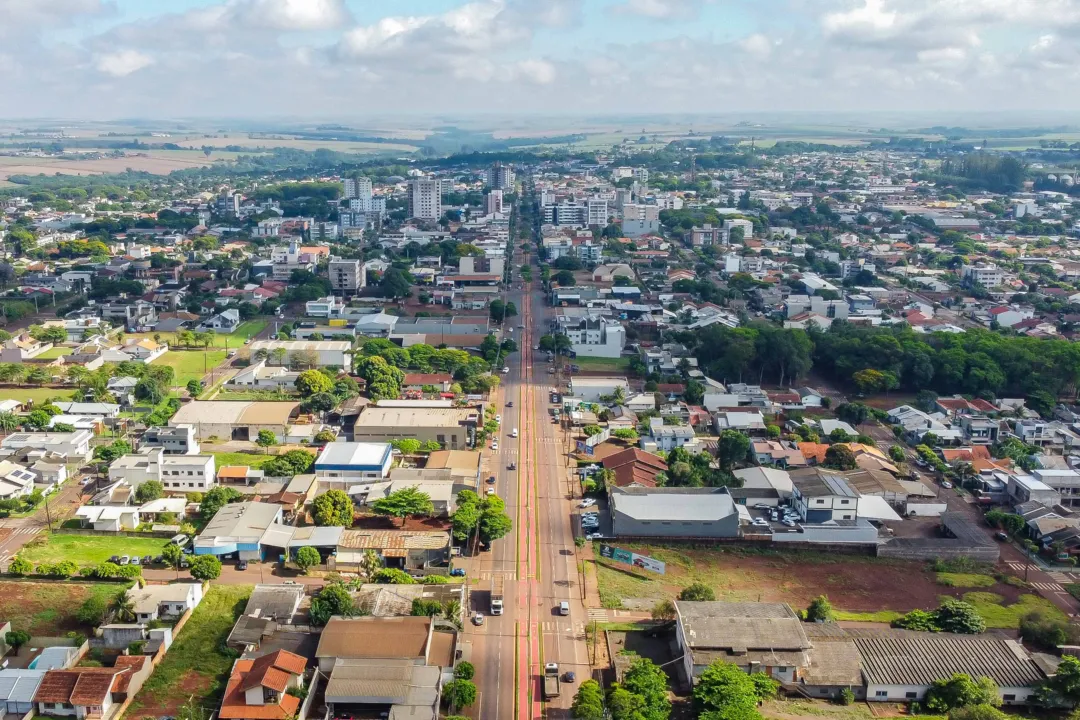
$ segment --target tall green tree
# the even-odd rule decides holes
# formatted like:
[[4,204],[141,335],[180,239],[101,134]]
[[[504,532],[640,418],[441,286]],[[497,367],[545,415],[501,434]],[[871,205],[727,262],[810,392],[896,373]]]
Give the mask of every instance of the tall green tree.
[[312,504],[313,519],[318,526],[328,526],[351,527],[353,523],[354,513],[354,506],[352,500],[343,490],[331,489],[315,498]]
[[372,510],[377,514],[398,518],[404,523],[406,517],[413,515],[429,515],[434,512],[434,506],[429,495],[412,486],[391,493],[384,498],[380,498],[371,504]]

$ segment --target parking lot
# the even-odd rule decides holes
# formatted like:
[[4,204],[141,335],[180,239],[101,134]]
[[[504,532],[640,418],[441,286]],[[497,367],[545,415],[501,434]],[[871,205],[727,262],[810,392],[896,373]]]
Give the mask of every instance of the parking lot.
[[775,507],[763,504],[758,504],[747,509],[752,517],[752,524],[759,529],[782,532],[789,531],[797,527],[800,519],[794,509],[785,506]]

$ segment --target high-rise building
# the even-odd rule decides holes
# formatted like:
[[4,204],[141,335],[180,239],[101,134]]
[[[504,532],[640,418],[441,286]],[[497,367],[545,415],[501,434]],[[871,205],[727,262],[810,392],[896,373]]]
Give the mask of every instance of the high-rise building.
[[494,189],[503,190],[513,190],[515,183],[515,174],[512,167],[496,163],[488,171],[487,181],[489,186]]
[[649,178],[649,172],[647,168],[641,167],[632,168],[632,176],[635,182],[639,183],[642,185],[647,185]]
[[230,190],[226,190],[219,195],[217,203],[218,207],[218,212],[225,215],[235,216],[239,214],[242,197],[241,195]]
[[606,226],[608,221],[608,205],[606,200],[602,199],[590,199],[586,201],[587,211],[587,224],[590,226]]
[[488,192],[486,197],[485,210],[486,215],[490,215],[503,212],[503,193],[501,190],[493,189]]
[[355,294],[358,290],[366,285],[366,273],[363,265],[359,259],[347,259],[331,256],[329,262],[329,277],[334,293]]
[[445,195],[454,192],[455,179],[451,178],[440,178],[439,180],[440,194]]
[[373,195],[373,189],[371,181],[369,178],[361,176],[356,178],[346,178],[344,181],[344,195],[345,199],[367,199],[369,202]]
[[408,188],[408,217],[413,218],[437,221],[442,217],[441,184],[439,180],[415,179],[409,181]]

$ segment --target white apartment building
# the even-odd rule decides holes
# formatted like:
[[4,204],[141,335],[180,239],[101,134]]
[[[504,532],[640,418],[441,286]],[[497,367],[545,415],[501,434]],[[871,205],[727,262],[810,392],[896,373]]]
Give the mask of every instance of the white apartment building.
[[986,288],[992,288],[1002,285],[1004,281],[1004,272],[997,266],[993,264],[966,265],[962,266],[962,271],[961,275],[964,282],[968,284],[978,284]]
[[408,188],[408,217],[413,218],[437,221],[442,217],[441,183],[437,180],[414,179],[409,181]]
[[643,167],[634,167],[631,172],[631,176],[634,180],[634,181],[643,185],[647,185],[649,178],[649,171]]
[[316,265],[307,254],[302,253],[298,242],[292,241],[286,246],[276,246],[271,249],[271,261],[273,265],[273,279],[278,280],[289,281],[293,270],[303,270],[314,271]]
[[329,240],[336,240],[340,235],[340,226],[336,223],[319,221],[315,221],[311,223],[309,230],[312,241]]
[[166,455],[161,447],[145,448],[138,453],[120,457],[109,466],[109,482],[123,481],[134,488],[150,480],[160,481],[167,492],[175,493],[198,492],[205,492],[216,484],[215,460],[213,455]]
[[731,243],[732,239],[732,230],[738,228],[742,230],[742,235],[743,239],[750,239],[753,235],[753,222],[740,218],[734,219],[725,219],[723,222],[723,231],[725,242]]
[[579,356],[613,358],[619,358],[626,343],[625,328],[616,321],[599,315],[582,317],[579,321],[570,323],[561,328],[571,341],[573,351]]
[[488,171],[488,185],[494,189],[503,190],[513,190],[515,185],[516,177],[515,173],[512,167],[496,163]]
[[371,180],[363,176],[353,178],[346,178],[344,181],[344,195],[345,199],[366,199],[370,201],[373,195],[373,188]]
[[598,226],[603,227],[607,225],[609,216],[608,211],[608,202],[604,199],[590,199],[586,202],[587,214],[587,224],[590,226]]

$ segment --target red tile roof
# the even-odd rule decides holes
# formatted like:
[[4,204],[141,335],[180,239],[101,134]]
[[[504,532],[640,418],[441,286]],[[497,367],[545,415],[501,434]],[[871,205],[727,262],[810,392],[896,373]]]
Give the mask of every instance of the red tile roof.
[[632,485],[639,485],[649,487],[656,487],[656,474],[669,470],[667,464],[659,457],[636,448],[630,448],[603,458],[604,468],[615,471],[615,484],[619,487],[626,487]]
[[452,376],[447,373],[409,373],[405,375],[404,382],[405,385],[439,385],[445,382],[452,382]]
[[[228,720],[284,720],[296,714],[301,699],[285,693],[290,675],[303,673],[307,661],[302,657],[283,650],[278,650],[255,660],[238,660],[233,668],[219,712],[219,717]],[[245,690],[258,686],[266,687],[280,693],[276,704],[252,705],[246,703]]]

